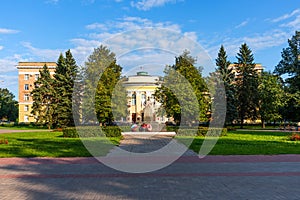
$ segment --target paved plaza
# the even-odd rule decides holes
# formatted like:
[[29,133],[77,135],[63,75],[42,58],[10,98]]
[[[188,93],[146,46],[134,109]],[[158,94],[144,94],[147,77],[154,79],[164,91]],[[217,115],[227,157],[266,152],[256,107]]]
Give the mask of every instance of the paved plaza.
[[[265,199],[300,199],[300,155],[254,156],[210,156],[200,159],[195,153],[188,151],[176,161],[163,169],[147,173],[127,173],[115,170],[106,166],[94,158],[0,158],[0,177],[1,199],[117,199]],[[156,148],[160,145],[165,145],[170,141],[169,137],[142,138],[126,137],[119,146],[127,151],[140,152],[147,152]],[[120,162],[126,164],[126,159],[122,158]],[[161,162],[158,158],[155,162]]]

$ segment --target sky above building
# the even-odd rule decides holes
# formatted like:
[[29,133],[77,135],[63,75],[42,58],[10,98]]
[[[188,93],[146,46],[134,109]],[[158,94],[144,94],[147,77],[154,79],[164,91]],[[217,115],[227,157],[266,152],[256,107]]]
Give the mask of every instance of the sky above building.
[[[160,67],[162,72],[165,65],[174,63],[174,57],[185,49],[189,50],[199,61],[198,65],[206,65],[204,60],[202,64],[202,53],[213,64],[220,47],[223,43],[231,62],[236,62],[235,57],[242,43],[246,42],[253,51],[255,62],[262,64],[267,71],[273,71],[281,58],[281,50],[288,46],[287,40],[293,36],[296,30],[300,31],[300,8],[296,0],[260,0],[244,1],[228,0],[224,1],[214,0],[114,0],[30,0],[24,1],[14,0],[1,1],[0,17],[0,87],[9,89],[17,96],[18,84],[16,64],[21,61],[57,61],[59,55],[70,48],[79,66],[83,64],[95,48],[102,44],[107,45],[117,56],[118,63],[129,73],[138,67],[149,69],[151,74],[151,66],[156,66],[157,73]],[[195,48],[202,49],[194,54]]]

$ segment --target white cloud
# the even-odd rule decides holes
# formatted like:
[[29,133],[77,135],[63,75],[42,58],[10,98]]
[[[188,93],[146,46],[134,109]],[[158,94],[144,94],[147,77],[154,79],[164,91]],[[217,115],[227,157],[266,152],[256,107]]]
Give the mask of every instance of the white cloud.
[[112,52],[116,53],[118,62],[128,71],[128,67],[130,68],[139,66],[151,63],[160,63],[160,67],[156,68],[157,69],[163,70],[166,64],[173,64],[175,57],[182,53],[186,49],[190,51],[194,57],[197,57],[198,63],[199,65],[208,66],[212,63],[206,52],[200,46],[197,42],[198,38],[196,32],[183,32],[180,26],[177,24],[169,22],[157,22],[144,18],[128,16],[114,21],[110,21],[103,23],[93,23],[85,27],[93,32],[88,34],[86,39],[78,38],[71,41],[76,46],[74,50],[82,59],[91,53],[92,49],[97,47],[101,44],[106,45]]
[[16,66],[19,61],[23,59],[22,58],[21,55],[17,54],[15,54],[15,55],[7,57],[1,58],[0,61],[0,72],[3,73],[17,71],[17,70]]
[[289,22],[285,24],[280,25],[283,27],[287,27],[292,28],[296,30],[299,30],[300,28],[300,13],[294,20]]
[[4,47],[5,46],[0,46],[0,50],[2,50]]
[[8,29],[4,28],[0,28],[0,34],[14,34],[20,32],[18,30]]
[[21,44],[26,48],[29,50],[32,55],[37,57],[42,61],[56,61],[58,58],[60,53],[64,51],[61,49],[45,49],[33,47],[30,42],[22,42]]
[[154,7],[159,7],[163,6],[168,3],[174,3],[177,1],[175,0],[142,0],[140,1],[131,1],[131,6],[136,8],[140,10],[145,10],[143,11],[149,10]]
[[275,22],[279,22],[287,19],[292,17],[297,14],[300,13],[300,9],[297,9],[293,11],[292,12],[281,16],[270,21],[277,23]]
[[246,20],[242,22],[236,26],[235,27],[236,29],[239,28],[246,26],[249,22],[249,19]]

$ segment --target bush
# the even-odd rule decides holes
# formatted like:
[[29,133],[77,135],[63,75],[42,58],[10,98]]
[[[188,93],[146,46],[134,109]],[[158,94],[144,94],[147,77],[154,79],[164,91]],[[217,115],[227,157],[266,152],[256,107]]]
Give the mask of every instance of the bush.
[[[170,131],[175,131],[177,135],[194,136],[207,136],[205,135],[214,136],[226,136],[227,134],[227,128],[218,128],[200,127],[184,127],[180,129],[178,128],[180,127],[167,127],[167,130]],[[220,132],[221,130],[221,134]]]
[[80,127],[68,127],[63,129],[63,137],[78,138],[79,136],[82,137],[102,137],[106,136],[107,137],[120,137],[121,135],[121,129],[117,126],[109,126],[105,127],[93,126],[82,126]]

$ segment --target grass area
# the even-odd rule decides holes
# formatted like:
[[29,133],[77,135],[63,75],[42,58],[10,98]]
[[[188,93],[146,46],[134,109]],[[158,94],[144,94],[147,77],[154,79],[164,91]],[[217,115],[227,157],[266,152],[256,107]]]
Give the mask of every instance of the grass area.
[[[2,143],[4,144],[0,144],[0,157],[83,157],[92,156],[89,152],[85,147],[82,142],[80,138],[62,138],[62,132],[25,132],[21,133],[14,133],[0,134],[0,141],[8,140],[8,144]],[[111,143],[105,138],[101,138],[88,138],[84,140],[89,142],[90,145],[94,145],[100,148],[98,156],[107,154],[111,148]],[[114,145],[119,144],[120,138],[110,138],[110,140]]]
[[13,130],[32,130],[43,129],[47,129],[44,127],[38,127],[32,126],[34,127],[26,126],[0,126],[0,129]]
[[[292,133],[286,132],[280,132],[250,131],[229,131],[227,135],[219,138],[216,144],[212,150],[209,154],[212,155],[265,155],[288,154],[300,154],[300,141],[290,141],[288,137]],[[193,141],[189,148],[195,151],[195,152],[199,152],[204,139],[204,137],[196,137]],[[187,143],[188,139],[187,137],[180,136],[176,138],[183,143]]]

